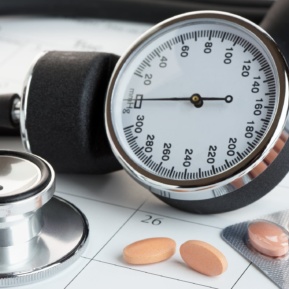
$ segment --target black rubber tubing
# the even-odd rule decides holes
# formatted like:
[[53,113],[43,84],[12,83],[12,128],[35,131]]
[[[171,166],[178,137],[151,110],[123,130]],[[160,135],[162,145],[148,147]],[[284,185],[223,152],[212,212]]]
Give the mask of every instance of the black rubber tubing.
[[220,1],[210,0],[123,0],[0,0],[0,15],[29,15],[50,16],[73,17],[85,17],[122,20],[139,22],[156,23],[181,13],[199,10],[216,10],[229,12],[240,15],[253,21],[259,23],[262,19],[273,2],[272,0],[222,0]]
[[268,12],[263,20],[260,25],[263,29],[267,31],[270,36],[275,40],[284,56],[288,65],[289,61],[289,35],[288,31],[289,27],[289,0],[278,0],[272,7]]
[[20,101],[20,98],[18,94],[12,93],[13,94],[8,93],[6,94],[1,94],[0,97],[0,129],[2,129],[8,132],[11,131],[15,130],[19,130],[19,122],[17,121],[15,122],[12,117],[12,111],[14,106],[14,102],[16,101]]

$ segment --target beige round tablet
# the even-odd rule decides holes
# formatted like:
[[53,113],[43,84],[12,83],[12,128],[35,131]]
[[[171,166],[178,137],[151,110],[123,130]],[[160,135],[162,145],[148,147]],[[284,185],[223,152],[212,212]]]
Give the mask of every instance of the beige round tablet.
[[205,275],[210,276],[216,276],[221,274],[226,271],[228,264],[225,256],[217,249],[211,245],[205,242],[197,240],[191,240],[184,243],[180,248],[180,252],[181,256],[186,264],[194,270]]
[[248,235],[250,243],[256,250],[263,254],[267,256],[274,257],[280,257],[288,253],[289,246],[288,243],[288,233],[284,229],[277,225],[268,221],[256,221],[249,224],[248,229]]
[[126,262],[130,264],[141,265],[146,264],[150,264],[160,262],[165,260],[169,258],[174,255],[176,249],[176,245],[175,241],[169,238],[161,237],[155,238],[150,238],[138,241],[131,244],[125,247],[123,251],[123,257]]

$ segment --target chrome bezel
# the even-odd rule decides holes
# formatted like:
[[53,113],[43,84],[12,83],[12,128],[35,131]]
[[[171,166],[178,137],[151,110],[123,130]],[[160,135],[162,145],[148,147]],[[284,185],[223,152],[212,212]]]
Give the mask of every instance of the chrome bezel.
[[[4,157],[10,157],[16,160],[19,159],[19,160],[23,159],[29,161],[39,168],[39,173],[43,176],[43,172],[39,166],[38,166],[36,161],[42,163],[46,166],[47,170],[47,176],[44,175],[43,183],[47,184],[39,191],[28,196],[19,194],[19,199],[13,200],[13,196],[6,196],[7,200],[3,203],[0,197],[0,221],[5,218],[21,214],[23,215],[35,212],[48,202],[53,196],[55,191],[55,173],[52,167],[48,162],[41,158],[35,155],[29,153],[15,152],[6,150],[8,151],[1,151]],[[38,184],[34,185],[37,186]]]
[[[277,147],[282,140],[283,145],[288,138],[288,132],[289,125],[287,120],[288,108],[288,74],[286,64],[282,55],[273,39],[263,30],[253,23],[241,17],[222,12],[205,11],[203,12],[195,12],[183,14],[169,19],[153,27],[140,37],[120,60],[116,67],[110,82],[107,95],[105,115],[106,125],[106,129],[113,151],[120,162],[127,171],[139,182],[155,193],[161,195],[174,199],[189,200],[199,200],[212,198],[232,192],[242,187],[260,175],[264,170],[258,170],[258,166],[262,165],[262,161],[274,150],[278,151]],[[132,58],[135,51],[140,49],[153,35],[170,26],[182,22],[201,18],[206,19],[223,20],[232,22],[243,27],[258,38],[267,48],[275,62],[279,81],[279,102],[275,117],[266,135],[255,150],[244,160],[229,170],[214,176],[202,179],[194,180],[172,180],[157,176],[145,170],[136,164],[126,153],[119,142],[112,123],[111,105],[113,94],[114,86],[126,64]],[[266,161],[266,166],[269,166],[274,159],[274,157]]]

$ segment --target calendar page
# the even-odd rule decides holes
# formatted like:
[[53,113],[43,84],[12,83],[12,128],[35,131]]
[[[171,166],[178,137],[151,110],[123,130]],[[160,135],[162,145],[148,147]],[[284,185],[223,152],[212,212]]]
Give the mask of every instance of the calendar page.
[[[242,289],[253,288],[272,289],[276,287],[269,279],[221,239],[221,233],[224,228],[230,225],[289,208],[289,177],[285,178],[274,190],[258,201],[244,208],[231,212],[212,215],[199,215],[183,212],[166,205],[132,179],[122,170],[105,175],[80,175],[56,174],[56,195],[76,205],[85,215],[89,223],[90,232],[87,246],[81,257],[68,268],[52,277],[21,287],[30,289],[95,288],[133,288],[144,289],[156,287],[177,289],[196,288]],[[133,23],[98,20],[4,17],[0,21],[0,93],[15,92],[21,94],[23,82],[32,60],[43,50],[87,50],[112,52],[121,55],[125,50],[149,25]],[[180,256],[179,247],[188,240],[201,240],[209,243],[220,250],[227,258],[228,268],[222,275],[215,277],[205,276],[187,267]],[[125,246],[136,241],[152,237],[168,237],[176,240],[177,248],[175,255],[166,261],[149,265],[130,265],[123,260],[122,253]],[[16,137],[0,137],[0,149],[23,150],[20,139]]]

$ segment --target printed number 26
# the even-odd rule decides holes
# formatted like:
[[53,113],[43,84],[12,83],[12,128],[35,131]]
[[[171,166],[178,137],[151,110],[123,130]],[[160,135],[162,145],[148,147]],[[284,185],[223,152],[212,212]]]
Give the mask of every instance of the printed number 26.
[[161,219],[162,221],[162,218],[154,218],[154,217],[150,215],[146,215],[147,218],[143,220],[141,220],[141,222],[146,223],[148,223],[156,226],[161,224],[162,223]]

